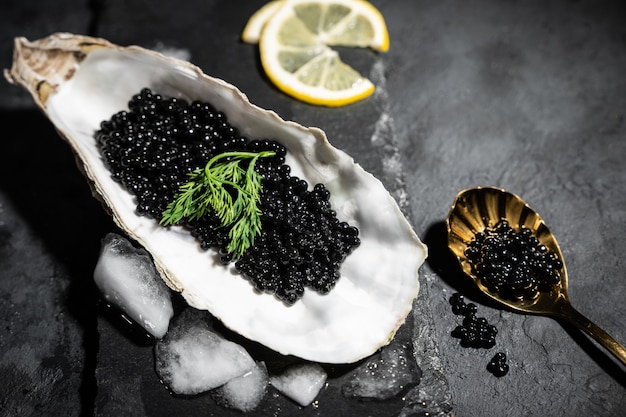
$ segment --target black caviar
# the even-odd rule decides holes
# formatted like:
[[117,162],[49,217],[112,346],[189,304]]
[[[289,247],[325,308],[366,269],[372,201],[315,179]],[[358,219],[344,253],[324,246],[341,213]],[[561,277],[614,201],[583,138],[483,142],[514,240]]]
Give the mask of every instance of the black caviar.
[[[489,323],[484,317],[477,317],[477,306],[473,303],[466,303],[464,297],[459,293],[453,293],[449,300],[453,313],[464,317],[462,324],[456,327],[451,333],[452,336],[460,339],[461,346],[467,348],[479,348],[490,349],[494,347],[496,343],[497,328]],[[487,366],[487,370],[497,377],[501,377],[507,374],[509,368],[506,362],[506,355],[499,351],[490,361]]]
[[562,262],[554,252],[549,251],[545,245],[541,244],[530,228],[522,227],[517,231],[511,227],[506,220],[502,220],[494,228],[488,228],[482,232],[476,234],[474,239],[468,244],[465,254],[472,266],[473,272],[490,291],[508,299],[514,300],[531,299],[536,297],[540,291],[549,291],[560,282],[560,271],[563,266]]
[[497,377],[501,377],[506,375],[509,371],[509,367],[507,363],[506,364],[507,359],[506,354],[502,352],[497,352],[490,361],[487,366],[487,370]]
[[207,215],[184,224],[203,249],[216,248],[223,263],[234,261],[236,269],[251,281],[257,290],[272,293],[282,300],[291,304],[298,300],[307,287],[324,294],[332,289],[339,277],[340,265],[348,254],[360,243],[358,229],[338,219],[329,202],[330,194],[323,184],[316,184],[310,191],[307,182],[290,174],[290,167],[285,164],[286,147],[273,140],[246,138],[229,124],[224,113],[217,111],[211,104],[195,101],[191,103],[157,94],[148,89],[144,89],[128,102],[129,111],[121,111],[102,123],[95,136],[104,161],[114,180],[120,183],[136,197],[137,213],[160,221],[167,206],[173,199],[190,172],[204,167],[211,157],[230,151],[275,151],[275,156],[259,159],[254,167],[262,177],[263,192],[261,196],[262,230],[251,247],[238,260],[232,260],[226,249],[228,242],[228,229],[221,227],[217,216]]
[[477,306],[473,303],[465,303],[464,297],[459,293],[454,293],[449,300],[454,314],[464,316],[462,324],[456,327],[451,333],[453,337],[460,339],[461,346],[466,347],[491,349],[496,343],[497,328],[489,323],[484,317],[477,317]]

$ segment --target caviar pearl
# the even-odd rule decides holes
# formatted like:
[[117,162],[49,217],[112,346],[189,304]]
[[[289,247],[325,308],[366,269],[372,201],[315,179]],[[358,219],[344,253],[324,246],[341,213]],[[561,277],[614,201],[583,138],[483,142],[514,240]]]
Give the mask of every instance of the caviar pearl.
[[[359,245],[358,230],[344,222],[339,221],[329,202],[330,194],[323,184],[314,184],[310,190],[306,181],[290,175],[290,167],[285,164],[286,148],[276,141],[265,139],[248,140],[229,124],[225,115],[208,103],[196,101],[189,104],[181,100],[164,97],[145,88],[139,93],[134,95],[128,104],[129,111],[121,111],[102,123],[95,135],[102,156],[114,179],[135,195],[138,214],[160,220],[163,212],[174,197],[180,186],[186,182],[188,173],[205,166],[208,160],[217,154],[228,151],[274,151],[276,156],[260,159],[255,167],[262,177],[263,193],[261,197],[262,231],[253,244],[235,264],[236,269],[259,291],[271,293],[287,303],[294,303],[302,296],[306,287],[323,294],[329,292],[338,280],[341,263],[352,250]],[[220,261],[225,264],[232,262],[231,256],[222,250],[228,243],[228,231],[221,227],[216,215],[207,215],[199,219],[183,224],[198,241],[202,249],[218,249]]]
[[497,377],[501,377],[506,375],[509,371],[509,367],[507,363],[506,364],[507,359],[506,354],[502,352],[497,352],[490,361],[487,366],[487,370]]
[[[495,338],[498,332],[496,327],[489,324],[485,318],[476,316],[477,308],[475,304],[471,303],[465,303],[464,297],[459,293],[454,293],[449,300],[454,314],[464,316],[463,323],[455,328],[451,334],[454,337],[459,338],[463,347],[482,348],[489,349],[495,346],[496,342]],[[497,352],[487,365],[487,370],[497,377],[501,377],[507,374],[509,368],[506,362],[506,355],[502,352]]]
[[465,303],[463,295],[454,292],[450,299],[450,303],[455,314],[464,316],[463,322],[452,331],[451,335],[456,338],[460,339],[461,346],[466,347],[491,349],[496,343],[497,328],[489,323],[485,318],[476,316],[477,306],[472,303]]
[[472,267],[473,272],[490,291],[499,295],[504,298],[515,300],[532,299],[536,297],[539,291],[551,291],[560,281],[560,271],[563,266],[562,262],[555,253],[549,251],[545,246],[541,244],[529,228],[523,227],[517,231],[511,227],[507,221],[503,220],[492,228],[488,228],[483,232],[476,234],[474,239],[468,244],[465,254]]

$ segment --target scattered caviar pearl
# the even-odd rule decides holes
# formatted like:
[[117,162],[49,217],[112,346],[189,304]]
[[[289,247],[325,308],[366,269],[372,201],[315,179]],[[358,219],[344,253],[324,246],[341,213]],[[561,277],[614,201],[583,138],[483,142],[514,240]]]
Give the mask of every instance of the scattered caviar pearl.
[[263,192],[261,196],[262,232],[240,259],[233,259],[224,249],[229,242],[228,229],[220,227],[218,216],[210,214],[184,224],[203,249],[216,248],[219,252],[219,259],[224,265],[235,261],[235,267],[259,291],[273,294],[286,303],[292,304],[302,296],[306,287],[325,295],[333,288],[340,276],[339,270],[342,262],[360,243],[358,229],[338,220],[329,202],[330,193],[323,184],[314,184],[310,190],[306,181],[290,175],[290,167],[285,164],[286,147],[273,140],[265,139],[249,140],[228,123],[225,114],[218,111],[210,104],[196,101],[189,104],[182,100],[160,96],[147,88],[132,97],[128,104],[129,111],[121,111],[102,123],[95,135],[102,157],[114,180],[120,183],[136,197],[136,214],[160,220],[165,209],[174,198],[180,186],[185,183],[190,172],[204,167],[213,156],[229,151],[274,151],[276,156],[259,159],[255,166],[262,178]]
[[[498,332],[496,327],[489,324],[485,318],[476,316],[477,308],[475,304],[471,303],[465,303],[464,297],[459,293],[453,293],[449,300],[453,310],[454,314],[464,316],[463,323],[455,328],[450,335],[461,340],[461,346],[466,347],[490,349],[495,346],[495,338]],[[487,370],[497,377],[502,377],[508,373],[509,367],[506,361],[506,355],[502,352],[497,352],[487,365]]]
[[497,377],[501,377],[506,375],[509,371],[509,367],[507,363],[506,364],[507,359],[506,354],[502,352],[497,352],[493,357],[487,366],[487,370]]
[[464,316],[463,322],[452,331],[451,335],[456,338],[460,339],[461,346],[466,347],[490,349],[495,346],[497,332],[497,328],[489,323],[485,318],[477,316],[477,306],[472,303],[465,303],[464,297],[459,293],[455,293],[451,296],[450,301],[454,314]]
[[493,228],[488,228],[483,232],[476,234],[474,239],[468,244],[465,254],[472,267],[474,273],[491,292],[511,300],[534,299],[540,291],[551,291],[560,281],[560,271],[563,266],[562,262],[555,253],[549,251],[546,246],[541,244],[529,228],[523,227],[518,231],[512,228],[506,220],[502,220]]

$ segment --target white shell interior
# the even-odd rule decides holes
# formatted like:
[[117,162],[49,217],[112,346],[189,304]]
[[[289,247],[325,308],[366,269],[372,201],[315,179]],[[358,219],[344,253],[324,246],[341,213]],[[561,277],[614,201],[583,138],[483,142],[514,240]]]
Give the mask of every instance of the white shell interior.
[[[379,181],[366,172],[345,153],[332,147],[320,130],[283,121],[274,113],[251,105],[242,93],[227,83],[204,75],[195,67],[140,48],[99,48],[89,53],[75,74],[52,94],[46,104],[48,117],[72,145],[85,166],[86,173],[111,210],[117,223],[150,252],[169,286],[181,293],[191,306],[208,310],[230,328],[281,353],[325,363],[349,363],[369,355],[388,342],[409,313],[419,288],[418,271],[426,256],[426,248],[414,233],[395,202]],[[311,185],[322,181],[332,193],[331,202],[339,218],[359,227],[361,244],[344,262],[337,286],[326,296],[307,290],[300,301],[289,307],[270,295],[256,293],[251,284],[229,267],[222,266],[215,252],[200,250],[198,243],[190,234],[178,227],[168,229],[158,225],[156,221],[135,215],[135,199],[110,178],[110,173],[103,164],[93,136],[102,121],[127,108],[127,101],[144,87],[149,87],[161,94],[208,101],[226,114],[231,124],[249,138],[273,138],[284,144],[288,150],[287,162],[292,168],[292,174],[305,179]]]

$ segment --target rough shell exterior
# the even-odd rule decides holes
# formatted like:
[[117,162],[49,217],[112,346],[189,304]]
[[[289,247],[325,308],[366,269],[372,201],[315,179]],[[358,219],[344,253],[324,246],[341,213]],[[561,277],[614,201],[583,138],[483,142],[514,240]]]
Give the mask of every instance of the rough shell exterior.
[[[195,66],[136,46],[120,47],[102,39],[64,33],[58,33],[34,42],[21,38],[16,39],[13,68],[5,73],[8,80],[25,88],[70,145],[97,198],[101,200],[118,225],[151,254],[163,278],[170,288],[181,293],[192,307],[208,310],[231,329],[278,352],[324,363],[350,363],[367,356],[389,342],[410,311],[419,289],[418,271],[428,252],[381,183],[357,164],[345,153],[331,146],[323,131],[283,120],[275,113],[252,105],[245,96],[232,85],[204,74]],[[137,216],[133,197],[112,180],[99,155],[93,135],[101,121],[126,108],[128,100],[144,86],[163,94],[187,99],[208,101],[226,114],[230,121],[242,134],[252,138],[275,138],[288,148],[287,162],[291,165],[293,174],[305,179],[311,184],[323,182],[332,193],[331,201],[340,218],[360,228],[361,245],[346,259],[341,270],[342,276],[334,290],[326,296],[308,291],[294,306],[287,306],[270,295],[256,293],[248,281],[236,274],[232,268],[222,266],[215,251],[203,252],[195,240],[182,228],[163,228],[153,220]]]

